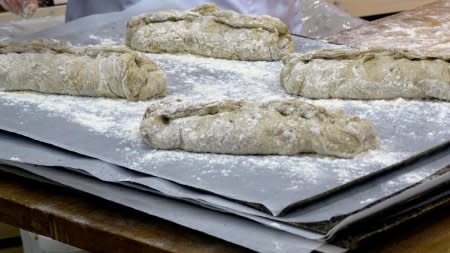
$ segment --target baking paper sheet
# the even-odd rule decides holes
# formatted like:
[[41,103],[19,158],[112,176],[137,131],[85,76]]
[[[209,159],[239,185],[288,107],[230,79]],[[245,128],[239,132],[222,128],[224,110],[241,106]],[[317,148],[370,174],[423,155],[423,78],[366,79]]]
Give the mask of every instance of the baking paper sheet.
[[[358,101],[319,100],[309,102],[336,109],[342,109],[353,115],[358,115],[373,121],[381,138],[381,145],[378,150],[369,152],[352,159],[340,159],[308,155],[290,157],[278,156],[237,156],[206,154],[197,154],[175,151],[156,151],[143,144],[139,136],[138,127],[144,111],[150,102],[135,103],[117,100],[33,94],[29,93],[0,93],[0,128],[128,168],[138,172],[163,178],[177,183],[256,205],[274,215],[279,215],[289,207],[316,198],[369,175],[376,173],[392,165],[450,140],[450,103],[431,101],[407,101],[403,100],[363,102]],[[148,55],[164,67],[169,77],[169,97],[177,97],[192,101],[213,100],[224,98],[263,100],[288,97],[280,86],[278,77],[281,67],[280,62],[245,62],[211,59],[192,56]],[[125,24],[129,17],[149,9],[139,4],[123,12],[97,15],[88,17],[26,37],[31,38],[39,37],[65,39],[82,44],[117,44],[123,41]],[[300,38],[295,38],[298,51],[334,46],[323,42]],[[404,178],[397,189],[403,188],[411,184],[411,178]],[[164,7],[177,6],[178,1],[169,1]]]
[[164,195],[193,202],[206,207],[247,217],[261,223],[271,226],[312,239],[322,238],[323,236],[289,226],[285,226],[281,223],[297,224],[303,223],[302,227],[307,228],[315,223],[331,223],[321,233],[325,233],[335,225],[332,219],[336,222],[338,217],[342,219],[347,215],[368,207],[369,202],[377,202],[381,199],[393,194],[400,189],[396,189],[395,185],[404,178],[414,178],[410,185],[418,183],[450,164],[450,144],[425,158],[403,167],[392,172],[360,185],[332,195],[327,198],[304,207],[294,209],[284,217],[273,217],[257,210],[246,206],[220,197],[177,185],[162,179],[148,176],[130,171],[101,161],[69,152],[10,133],[0,131],[0,159],[16,162],[47,166],[56,166],[65,167],[97,178],[104,181],[126,184],[132,187],[148,191],[152,190]]
[[[157,151],[144,144],[139,134],[139,125],[145,110],[152,101],[140,102],[95,98],[49,95],[22,92],[14,93],[0,92],[0,129],[16,133],[75,152],[96,158],[143,173],[166,179],[184,185],[214,193],[225,197],[259,205],[277,216],[288,207],[317,197],[372,174],[450,140],[450,103],[431,101],[407,101],[402,99],[391,101],[356,101],[322,100],[307,101],[333,109],[342,109],[352,115],[357,115],[372,121],[380,137],[381,143],[378,149],[360,155],[352,159],[342,159],[312,155],[284,156],[240,156],[209,154],[198,154],[179,151]],[[169,77],[169,97],[195,101],[229,98],[253,100],[257,101],[287,97],[278,82],[278,74],[281,67],[280,63],[229,61],[188,56],[152,55],[154,59],[166,69]],[[402,188],[411,184],[411,179],[404,179]]]
[[[363,211],[352,215],[347,218],[328,235],[330,237],[334,235],[343,228],[351,227],[353,223],[357,223],[362,220],[377,214],[384,210],[389,209],[393,206],[404,203],[414,198],[418,195],[420,195],[435,188],[442,188],[442,185],[448,184],[448,179],[450,175],[447,173],[442,175],[437,175],[420,184],[401,193],[394,197],[373,206]],[[20,167],[39,175],[46,177],[50,175],[49,178],[54,178],[56,174],[50,171],[49,175],[46,169],[54,169],[56,168],[48,168],[37,166],[33,166],[21,163],[5,161],[0,161],[2,163]],[[58,171],[56,175],[61,174],[66,174],[65,179],[67,181],[58,179],[59,180],[54,182],[66,182],[74,179],[72,175],[57,168]],[[22,175],[23,173],[20,169],[7,167],[0,167],[0,168],[13,173]],[[402,213],[402,210],[392,213],[392,212],[388,215],[397,215]],[[330,250],[336,250],[336,248],[325,245],[324,247]],[[89,192],[89,188],[81,188],[85,191]],[[103,191],[95,191],[93,194],[101,193]],[[78,187],[82,187],[87,182],[84,182]],[[148,202],[149,206],[153,204],[153,202]],[[136,208],[132,204],[130,207]],[[166,215],[161,216],[165,219]],[[116,192],[112,192],[113,196]],[[63,183],[67,185],[72,185],[70,184]],[[197,229],[197,226],[192,228]],[[79,178],[77,175],[75,179]],[[412,208],[409,206],[408,210]],[[299,243],[304,243],[300,241]]]
[[[162,197],[120,186],[103,182],[95,179],[80,175],[76,173],[72,173],[55,168],[31,165],[15,162],[11,162],[3,161],[2,163],[21,168],[26,171],[44,178],[116,203],[127,206],[139,211],[162,218],[180,225],[191,228],[259,252],[295,252],[302,253],[311,252],[319,248],[323,249],[319,252],[343,252],[343,249],[317,241],[310,240],[258,224],[235,216],[213,211],[183,202],[170,200]],[[0,170],[16,173],[17,168],[10,170],[1,166]]]
[[[430,191],[436,188],[442,188],[442,186],[448,184],[448,181],[450,174],[447,173],[442,175],[437,175],[433,177],[426,182],[405,191],[395,197],[366,209],[362,212],[349,216],[344,223],[340,226],[346,228],[353,226],[354,222],[357,225],[359,221],[378,214],[382,211],[388,216],[397,215],[401,215],[402,210],[408,210],[418,205],[423,206],[423,204],[412,202],[412,206],[410,205],[405,206],[406,209],[401,209],[400,212],[394,210],[387,214],[384,210],[398,204],[405,203],[416,197],[419,194]],[[17,166],[23,168],[27,171],[43,175],[46,179],[56,180],[53,182],[64,182],[66,186],[75,185],[75,188],[104,198],[109,195],[103,193],[103,190],[91,192],[92,187],[85,187],[88,182],[81,176],[73,176],[69,173],[57,169],[52,172],[53,168],[49,168],[29,165],[21,163],[5,161],[1,161],[1,163],[9,164],[12,166]],[[152,204],[156,204],[152,201],[147,201],[147,211],[149,207],[153,212],[143,211],[151,214],[166,219],[167,215],[166,213],[160,214],[156,214],[160,208],[151,208]],[[323,244],[317,252],[339,252],[343,249],[340,249],[331,245]],[[132,203],[126,205],[135,209],[142,211],[139,200],[137,203],[132,202],[136,193],[134,193],[129,202],[121,200],[117,203]],[[25,172],[15,167],[0,167],[0,169],[23,176]],[[113,199],[124,197],[127,199],[128,190],[125,189],[120,191],[123,194],[116,194],[116,192],[111,192]],[[304,249],[308,249],[311,247],[311,241],[298,240],[299,246]],[[113,185],[104,183],[96,183],[95,189],[107,188]],[[243,244],[239,244],[257,250],[254,246],[247,246],[249,245],[253,245],[253,242]],[[273,251],[271,248],[264,248],[263,252],[278,252],[278,250]],[[341,229],[334,229],[330,235],[332,236]],[[186,213],[187,218],[192,218],[190,211]],[[83,181],[80,185],[76,183],[77,179],[81,179]],[[212,229],[208,228],[206,233],[211,234]],[[192,227],[198,230],[199,223]],[[280,249],[280,252],[291,252],[284,249]],[[242,224],[245,231],[247,227],[246,224]],[[279,248],[279,243],[275,242],[276,247]],[[69,181],[75,181],[75,183],[66,183]],[[229,215],[224,215],[225,219]],[[239,228],[236,233],[240,233]],[[192,211],[196,212],[195,207]],[[428,198],[424,203],[428,202]],[[210,217],[206,217],[207,221]],[[313,243],[313,245],[317,245],[317,243]],[[266,231],[265,232],[270,233],[270,231]],[[149,198],[145,198],[144,201]],[[362,229],[356,229],[359,231]],[[446,194],[448,195],[448,190]],[[178,223],[183,225],[183,223]],[[91,179],[86,180],[90,181]]]
[[[231,5],[220,1],[190,0],[192,1],[172,0],[166,0],[164,1],[152,1],[150,5],[148,1],[142,1],[121,12],[94,15],[70,22],[66,25],[55,28],[48,31],[34,33],[30,36],[19,36],[19,38],[33,38],[37,36],[42,37],[60,39],[65,39],[82,44],[89,44],[96,43],[97,38],[106,38],[110,41],[115,41],[124,42],[125,26],[130,17],[146,12],[155,11],[163,9],[190,9],[204,2],[217,2],[220,8],[227,9]],[[316,38],[322,38],[326,36],[331,35],[343,30],[359,26],[368,22],[353,16],[340,9],[328,1],[324,0],[300,0],[299,6],[301,15],[302,27],[301,35]]]
[[302,35],[315,38],[322,38],[340,32],[340,31],[356,27],[366,24],[368,22],[360,18],[352,16],[341,9],[334,4],[336,2],[332,2],[325,0],[301,0],[302,30]]
[[[386,153],[371,153],[371,166],[359,168],[350,165],[348,172],[342,167],[325,169],[321,172],[307,166],[325,158],[313,156],[299,156],[286,163],[290,158],[234,157],[210,155],[214,165],[208,165],[210,158],[206,155],[199,155],[194,158],[183,152],[151,153],[158,159],[170,158],[175,160],[161,164],[170,170],[172,163],[187,162],[192,166],[207,164],[203,171],[196,170],[194,175],[181,175],[188,179],[186,184],[247,202],[259,204],[266,207],[274,214],[279,214],[291,205],[322,195],[373,172],[379,172],[382,168],[448,140],[449,108],[446,103],[434,102],[398,101],[362,103],[355,101],[344,102],[336,101],[311,101],[334,108],[341,108],[350,113],[379,118],[378,126],[388,141],[383,148]],[[130,186],[151,190],[177,198],[188,199],[208,207],[238,214],[247,219],[244,224],[250,219],[278,230],[285,230],[291,233],[317,239],[323,236],[286,225],[282,222],[313,223],[328,221],[333,217],[346,215],[376,202],[380,199],[416,183],[439,170],[450,158],[444,156],[432,157],[419,165],[400,169],[344,191],[329,195],[319,201],[293,210],[282,217],[273,217],[258,210],[229,200],[218,195],[203,192],[152,176],[155,168],[131,171],[125,168],[71,153],[46,156],[39,152],[44,151],[40,146],[35,158],[25,155],[21,158],[13,155],[21,152],[9,153],[9,160],[23,159],[33,163],[50,163],[42,165],[78,165],[78,172],[86,173],[106,181],[126,183]],[[110,156],[125,153],[116,164],[129,165],[129,161],[140,157],[132,153],[136,145],[137,123],[132,120],[140,118],[148,103],[129,103],[117,100],[83,98],[79,100],[61,96],[47,96],[22,93],[19,97],[0,94],[7,105],[22,103],[18,112],[22,114],[17,123],[22,126],[20,133],[28,132],[29,126],[44,114],[44,119],[54,119],[35,127],[39,129],[51,129],[53,133],[59,126],[53,120],[61,119],[64,123],[59,127],[70,127],[53,136],[39,136],[42,131],[38,130],[37,139],[54,144],[56,136],[58,145],[88,155],[92,153],[72,147],[72,141],[61,137],[69,135],[76,137],[79,132],[78,141],[99,148],[104,144],[117,149],[102,151],[97,157]],[[151,55],[166,68],[175,87],[171,87],[171,94],[194,100],[227,97],[239,98],[244,97],[256,100],[285,96],[276,81],[277,77],[274,73],[282,66],[278,63],[256,63],[248,68],[249,63],[207,59],[187,56]],[[90,26],[75,24],[71,25],[82,29],[81,33],[70,31],[70,24],[42,34],[64,36],[82,44],[118,44],[118,34],[110,23],[105,24],[103,15],[98,16],[102,21],[94,24],[90,18],[83,21]],[[268,169],[281,171],[273,184],[256,195],[251,187],[260,188],[271,181],[272,174],[244,180],[235,180],[243,174],[233,174],[231,187],[245,187],[244,196],[239,188],[234,192],[222,191],[226,184],[208,189],[198,178],[205,181],[219,182],[223,179],[229,184],[230,174],[247,168],[250,163],[254,174],[265,173]],[[333,46],[319,41],[296,38],[297,48],[302,51]],[[300,187],[297,192],[287,193],[276,184],[285,181],[293,187]],[[227,239],[234,230],[208,233]],[[322,177],[314,178],[317,173],[331,174],[329,178],[335,177],[334,183]],[[193,221],[186,225],[198,230],[206,229]],[[421,117],[427,122],[417,125],[415,130],[410,129],[414,121],[420,121]],[[309,240],[306,244],[302,240],[295,247],[309,249]],[[174,175],[184,171],[180,166],[168,171]],[[297,195],[310,187],[314,189],[305,195]],[[408,117],[421,110],[425,110],[421,116]],[[355,217],[351,216],[341,222],[342,226]],[[203,175],[211,172],[211,168],[218,170],[209,177]],[[242,240],[233,237],[232,241],[242,245]],[[71,107],[81,101],[70,116]],[[406,117],[398,126],[396,118]],[[261,179],[265,179],[261,184],[251,185]],[[253,242],[245,242],[253,247],[259,247]],[[291,183],[297,177],[304,177],[295,183]],[[112,111],[124,106],[117,114]],[[390,115],[384,118],[382,109]],[[108,138],[96,138],[104,133]],[[31,148],[28,154],[32,154],[37,149]],[[142,143],[138,143],[144,150],[148,150]],[[338,225],[329,235],[340,229]],[[227,169],[228,164],[234,165],[231,170]],[[110,196],[107,198],[116,199],[121,196]],[[116,15],[109,15],[120,22]],[[31,108],[31,114],[23,114]],[[58,149],[48,148],[50,153]],[[109,111],[103,111],[106,107],[111,107]],[[286,248],[282,248],[280,252],[286,252]],[[425,126],[423,133],[418,131]],[[34,170],[40,173],[46,170]],[[264,165],[255,167],[260,162]],[[430,121],[429,114],[434,116]],[[253,85],[251,90],[247,84]],[[394,130],[390,124],[396,125]],[[92,105],[98,109],[88,107]]]

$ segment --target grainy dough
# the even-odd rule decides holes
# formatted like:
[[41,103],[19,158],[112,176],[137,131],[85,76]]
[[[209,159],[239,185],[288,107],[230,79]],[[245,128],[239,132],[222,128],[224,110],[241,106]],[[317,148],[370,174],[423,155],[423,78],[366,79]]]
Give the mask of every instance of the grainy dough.
[[235,154],[258,154],[267,155],[271,154],[292,155],[303,153],[313,153],[341,157],[351,157],[359,153],[377,147],[378,139],[372,123],[357,117],[350,117],[341,112],[331,112],[319,107],[292,99],[281,101],[273,101],[262,103],[224,100],[216,102],[188,104],[182,102],[164,101],[151,105],[146,112],[141,127],[141,133],[148,144],[153,148],[170,150],[179,149],[195,152],[205,152]]
[[279,60],[290,52],[294,52],[294,43],[286,25],[280,19],[268,16],[251,16],[229,11],[218,10],[214,4],[204,4],[195,9],[185,12],[174,10],[162,11],[140,15],[132,18],[127,24],[126,44],[135,50],[154,53],[189,53],[204,56],[218,58],[254,61],[258,60],[271,61]]
[[167,84],[165,73],[152,61],[144,56],[125,48],[82,48],[72,47],[66,43],[50,41],[31,41],[29,42],[19,42],[0,44],[0,90],[11,91],[33,91],[45,93],[90,96],[98,96],[116,98],[125,98],[131,100],[143,100],[165,95]]
[[323,50],[302,55],[294,54],[284,60],[285,65],[281,73],[281,84],[289,94],[299,95],[312,98],[374,99],[393,99],[397,98],[416,99],[437,99],[450,101],[450,56],[434,57],[421,54],[417,52],[401,50],[374,48],[363,50]]

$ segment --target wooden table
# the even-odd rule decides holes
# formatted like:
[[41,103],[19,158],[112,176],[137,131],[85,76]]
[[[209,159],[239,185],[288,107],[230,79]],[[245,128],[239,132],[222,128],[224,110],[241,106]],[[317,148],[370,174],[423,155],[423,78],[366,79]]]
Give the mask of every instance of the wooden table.
[[[33,232],[41,234],[92,252],[249,252],[246,249],[196,231],[109,202],[86,194],[55,186],[37,182],[0,172],[0,222],[23,228]],[[399,228],[359,250],[362,252],[450,252],[450,205],[440,210]]]
[[23,228],[30,231],[47,236],[71,245],[93,252],[197,252],[249,252],[245,249],[193,230],[182,227],[173,223],[132,210],[89,195],[52,185],[48,185],[0,172],[0,222]]
[[388,0],[327,0],[345,11],[355,16],[368,16],[384,14],[393,13],[401,11],[410,10],[417,7],[437,1],[435,0],[394,0],[396,1]]
[[386,253],[450,253],[450,206],[448,203],[447,205],[423,216],[415,219],[394,229],[385,233],[380,237],[363,246],[358,252],[373,253],[381,252]]

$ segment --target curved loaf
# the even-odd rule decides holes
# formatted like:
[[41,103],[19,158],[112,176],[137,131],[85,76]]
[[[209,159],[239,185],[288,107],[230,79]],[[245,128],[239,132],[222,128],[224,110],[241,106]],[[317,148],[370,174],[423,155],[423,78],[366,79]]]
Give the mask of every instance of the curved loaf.
[[34,91],[38,92],[70,95],[95,96],[118,98],[125,98],[131,100],[144,100],[165,95],[167,84],[165,73],[150,59],[128,49],[124,48],[117,48],[71,47],[70,44],[52,41],[29,41],[0,44],[0,90],[11,91]]
[[280,19],[268,16],[252,16],[240,14],[232,11],[219,10],[214,4],[206,4],[189,11],[168,10],[145,14],[134,17],[129,21],[127,26],[126,43],[129,47],[139,51],[155,53],[187,53],[216,58],[256,61],[258,60],[271,61],[279,60],[289,53],[294,51],[294,43],[286,25]]
[[288,93],[311,98],[375,99],[393,99],[397,98],[416,99],[426,99],[430,98],[450,101],[450,56],[430,56],[411,51],[376,48],[361,50],[356,49],[348,50],[323,50],[303,55],[293,54],[285,59],[280,78],[282,85]]
[[161,149],[180,149],[195,152],[205,152],[235,154],[269,154],[292,155],[303,153],[313,153],[341,157],[351,157],[359,153],[377,147],[378,141],[373,125],[368,121],[355,117],[351,117],[339,112],[331,112],[319,107],[296,100],[286,100],[284,101],[272,101],[264,103],[233,101],[223,101],[199,104],[187,104],[180,102],[160,102],[149,107],[145,114],[141,127],[141,133],[146,141],[151,147]]

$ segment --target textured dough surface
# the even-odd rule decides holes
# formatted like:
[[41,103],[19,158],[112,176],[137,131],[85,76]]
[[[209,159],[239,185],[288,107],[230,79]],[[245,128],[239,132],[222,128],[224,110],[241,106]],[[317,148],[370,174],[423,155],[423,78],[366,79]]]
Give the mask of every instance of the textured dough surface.
[[19,42],[0,44],[0,90],[11,91],[34,91],[38,92],[70,95],[97,96],[116,98],[125,98],[131,100],[143,100],[165,95],[167,84],[165,73],[151,60],[125,48],[77,48],[65,43],[50,41],[31,41],[29,42]]
[[127,26],[126,43],[129,47],[139,51],[155,53],[187,53],[216,58],[254,61],[258,60],[271,61],[279,60],[290,52],[294,51],[294,45],[287,27],[280,19],[268,16],[254,16],[239,14],[235,12],[219,10],[214,4],[206,4],[189,11],[169,10],[145,14],[134,17],[129,21]]
[[259,154],[266,155],[270,154],[291,155],[302,153],[313,153],[341,157],[351,157],[359,153],[377,147],[378,139],[372,123],[357,117],[350,117],[341,112],[331,112],[319,107],[293,99],[281,101],[273,101],[262,103],[224,100],[215,102],[192,104],[187,104],[182,102],[164,101],[151,105],[146,112],[141,127],[141,133],[146,141],[151,147],[161,149],[180,149],[195,152],[205,152],[235,154]]
[[294,54],[284,60],[284,66],[280,77],[282,85],[289,94],[299,95],[312,98],[374,99],[393,99],[397,98],[416,99],[437,99],[450,101],[450,56],[443,56],[438,58],[419,54],[411,51],[375,48],[364,50],[324,50],[301,55]]

